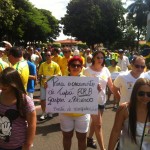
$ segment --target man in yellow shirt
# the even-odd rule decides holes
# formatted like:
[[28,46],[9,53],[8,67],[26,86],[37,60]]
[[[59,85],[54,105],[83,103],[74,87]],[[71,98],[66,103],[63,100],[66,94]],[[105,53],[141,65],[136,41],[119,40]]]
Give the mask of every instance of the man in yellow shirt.
[[7,62],[6,64],[6,62],[2,60],[2,58],[4,54],[5,48],[1,47],[0,48],[0,72],[2,72],[5,68],[9,66]]
[[52,51],[53,54],[52,61],[56,62],[60,67],[62,56],[59,55],[59,49],[58,48],[54,48]]
[[[61,75],[61,71],[59,65],[53,61],[52,60],[51,52],[49,51],[48,51],[44,54],[46,54],[46,61],[41,64],[39,68],[38,74],[41,79],[41,85],[40,89],[41,95],[40,94],[41,104],[42,114],[40,118],[40,120],[44,120],[47,119],[48,116],[47,115],[45,111],[46,107],[46,89],[44,85],[47,80],[52,76],[57,75]],[[52,118],[52,114],[48,114],[50,118],[51,116]]]
[[27,85],[29,76],[29,68],[26,60],[24,60],[23,55],[22,49],[18,47],[14,47],[10,48],[10,49],[7,55],[8,55],[8,59],[9,61],[12,65],[12,67],[18,71],[22,80],[23,84],[25,88],[26,89],[27,89]]
[[68,47],[64,47],[63,49],[63,53],[64,55],[62,59],[61,60],[60,68],[63,76],[69,75],[68,74],[68,62],[71,57],[72,57],[71,54],[71,49]]

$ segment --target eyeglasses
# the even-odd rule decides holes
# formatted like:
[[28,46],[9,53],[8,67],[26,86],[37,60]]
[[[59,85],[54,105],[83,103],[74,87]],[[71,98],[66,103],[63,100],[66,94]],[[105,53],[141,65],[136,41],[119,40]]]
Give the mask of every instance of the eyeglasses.
[[104,57],[101,57],[97,56],[96,58],[98,59],[102,59],[103,61]]
[[70,53],[70,51],[63,51],[63,53]]
[[46,56],[52,56],[50,54],[46,54]]
[[145,67],[146,66],[138,65],[133,65],[137,68],[139,68],[144,69]]
[[137,94],[139,97],[144,97],[145,95],[150,98],[150,92],[139,91]]
[[71,64],[70,66],[73,68],[79,68],[83,65],[77,64]]

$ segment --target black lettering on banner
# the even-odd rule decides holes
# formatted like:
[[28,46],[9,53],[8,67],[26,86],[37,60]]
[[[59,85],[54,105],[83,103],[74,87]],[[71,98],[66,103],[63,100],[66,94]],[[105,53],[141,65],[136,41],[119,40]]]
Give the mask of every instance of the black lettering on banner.
[[93,102],[93,98],[82,98],[74,96],[73,96],[71,101],[71,99],[67,102]]
[[92,93],[92,88],[79,88],[77,92],[77,94],[79,97],[86,96],[90,96]]
[[69,95],[73,95],[75,93],[72,92],[73,88],[68,90],[67,92],[67,90],[63,90],[63,86],[57,93],[57,94],[62,95],[66,96],[65,97]]
[[60,111],[58,112],[62,111],[65,111],[64,107],[54,107],[54,109],[53,107],[54,111]]
[[62,82],[59,82],[59,78],[55,77],[51,79],[53,83],[53,87],[56,86],[64,86],[66,85]]
[[54,90],[52,89],[48,91],[49,96],[50,95],[55,94]]
[[48,104],[46,105],[50,105],[54,102],[57,103],[57,104],[61,102],[65,102],[65,100],[61,98],[56,97],[58,98],[48,97]]

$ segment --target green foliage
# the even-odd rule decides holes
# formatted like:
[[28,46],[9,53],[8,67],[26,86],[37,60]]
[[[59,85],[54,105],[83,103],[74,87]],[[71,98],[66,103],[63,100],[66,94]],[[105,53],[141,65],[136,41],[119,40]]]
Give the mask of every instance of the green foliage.
[[19,44],[20,40],[24,41],[25,44],[29,41],[31,42],[40,41],[44,42],[43,41],[47,42],[48,41],[53,41],[59,34],[59,23],[57,19],[55,19],[54,15],[53,17],[50,11],[37,9],[27,0],[0,0],[0,22],[2,26],[0,26],[0,30],[2,30],[3,35],[6,35],[8,41],[14,42],[18,44]]
[[112,43],[116,40],[120,38],[121,38],[121,31],[119,27],[118,27],[121,22],[122,22],[123,18],[124,9],[122,5],[121,1],[117,0],[71,0],[67,7],[67,14],[61,20],[61,22],[64,26],[64,33],[68,35],[71,35],[77,38],[77,39],[87,43],[89,45],[93,45],[96,43],[101,43],[101,42],[105,43],[107,42]]
[[13,23],[13,22],[15,19],[15,18],[18,14],[18,9],[17,11],[13,5],[11,0],[0,0],[0,30],[1,36],[0,36],[2,39],[4,35],[5,36],[7,34],[8,30],[11,30]]
[[[136,32],[136,37],[138,42],[136,43],[139,43],[139,41],[142,35],[145,35],[147,23],[147,19],[148,5],[146,3],[145,4],[143,0],[134,0],[134,2],[130,5],[129,5],[127,9],[128,9],[128,13],[127,18],[132,23],[133,27]],[[137,45],[137,50],[139,46],[140,45]]]
[[60,48],[61,47],[61,43],[53,43],[52,45],[53,47]]
[[86,43],[82,43],[81,42],[77,43],[78,49],[84,49],[88,48],[88,47]]

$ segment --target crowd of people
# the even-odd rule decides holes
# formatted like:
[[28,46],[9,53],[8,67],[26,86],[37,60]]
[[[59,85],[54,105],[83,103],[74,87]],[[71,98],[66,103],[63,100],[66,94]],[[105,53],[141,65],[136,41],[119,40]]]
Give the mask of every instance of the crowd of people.
[[0,47],[0,150],[30,150],[30,148],[33,144],[36,131],[36,113],[33,98],[36,84],[40,83],[40,101],[42,113],[40,117],[40,121],[53,117],[53,112],[46,112],[46,91],[48,79],[53,76],[74,76],[83,78],[88,77],[97,77],[99,81],[97,84],[98,96],[97,102],[98,114],[62,113],[59,114],[60,122],[60,127],[63,136],[62,143],[65,150],[70,150],[74,131],[75,131],[78,142],[78,150],[85,150],[87,146],[96,149],[98,148],[93,137],[95,133],[100,150],[106,150],[102,127],[102,116],[104,112],[106,103],[110,98],[111,94],[113,94],[114,100],[114,107],[116,110],[116,115],[113,127],[110,136],[108,150],[112,150],[116,149],[125,150],[131,149],[132,150],[146,150],[150,149],[150,73],[146,65],[145,58],[139,54],[127,56],[122,48],[116,52],[112,52],[109,50],[92,50],[88,48],[82,51],[68,47],[58,48],[49,46],[46,48],[36,48],[32,46],[29,46],[25,48],[19,47],[13,47],[8,41],[4,41],[4,47]]

